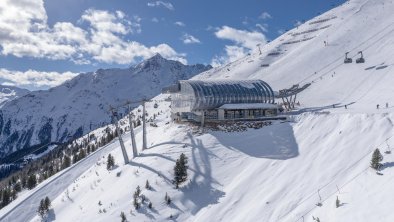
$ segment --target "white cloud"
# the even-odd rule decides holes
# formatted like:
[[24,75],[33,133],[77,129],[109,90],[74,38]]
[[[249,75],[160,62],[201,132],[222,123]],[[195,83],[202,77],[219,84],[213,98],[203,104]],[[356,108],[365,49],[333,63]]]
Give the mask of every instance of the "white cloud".
[[4,69],[0,69],[0,78],[1,84],[6,85],[11,85],[20,87],[25,88],[33,89],[40,88],[48,88],[56,86],[78,75],[77,73],[67,72],[62,73],[54,72],[42,72],[34,70],[30,70],[23,72],[19,71],[15,71]]
[[248,51],[246,48],[238,46],[230,46],[226,45],[225,48],[226,55],[224,56],[216,56],[212,59],[211,64],[214,68],[215,67],[232,62],[237,60],[245,56],[248,52]]
[[259,17],[259,18],[264,20],[268,19],[272,19],[272,16],[267,12],[262,12]]
[[184,44],[190,44],[201,43],[200,40],[195,37],[191,35],[186,33],[187,34],[185,34],[181,37],[181,41],[182,40]]
[[241,46],[245,48],[251,49],[255,48],[257,44],[265,43],[266,41],[266,37],[261,33],[256,31],[248,32],[250,31],[240,30],[228,26],[224,26],[215,32],[216,37],[220,39],[223,39],[230,40]]
[[162,1],[154,1],[156,2],[151,2],[147,3],[147,6],[152,7],[157,7],[162,6],[168,9],[169,10],[175,10],[174,6],[171,3]]
[[249,31],[236,29],[228,26],[224,26],[216,30],[215,34],[217,38],[222,39],[233,41],[235,45],[225,45],[225,54],[221,56],[216,56],[211,60],[211,65],[216,66],[227,63],[232,62],[243,57],[247,55],[247,53],[254,49],[257,49],[257,44],[266,44],[267,40],[264,34],[256,31]]
[[266,24],[256,24],[255,26],[261,30],[261,31],[266,33],[267,31],[268,33],[268,25]]
[[156,46],[145,46],[138,42],[128,40],[127,36],[141,32],[141,19],[138,15],[129,17],[121,11],[116,11],[112,13],[108,11],[89,9],[83,13],[78,23],[87,23],[87,28],[83,29],[68,22],[57,22],[51,27],[48,25],[46,12],[44,6],[43,0],[3,0],[5,4],[0,4],[0,53],[3,55],[13,55],[19,57],[23,57],[44,58],[52,60],[69,60],[77,64],[88,64],[95,60],[101,62],[123,64],[127,64],[135,62],[137,58],[147,58],[157,52],[162,54],[165,58],[174,58],[185,61],[184,54],[178,53],[169,46],[164,44]]
[[155,17],[154,17],[150,20],[153,22],[158,23],[159,21],[159,19]]
[[180,21],[176,21],[178,22],[173,23],[178,26],[182,27],[186,26],[184,25],[186,24]]

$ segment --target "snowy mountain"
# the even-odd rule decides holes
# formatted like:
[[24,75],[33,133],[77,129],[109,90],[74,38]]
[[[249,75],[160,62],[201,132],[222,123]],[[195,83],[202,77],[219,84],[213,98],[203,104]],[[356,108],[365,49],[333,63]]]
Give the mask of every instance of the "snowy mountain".
[[17,98],[25,95],[29,93],[29,90],[16,87],[12,86],[8,86],[0,85],[0,107],[4,105],[7,102]]
[[[150,98],[160,93],[162,88],[171,84],[180,79],[187,79],[212,67],[201,65],[184,65],[179,62],[165,59],[158,54],[133,67],[126,69],[100,69],[93,73],[87,73],[81,74],[57,87],[42,91],[36,91],[5,104],[0,113],[0,158],[12,152],[39,144],[46,144],[50,142],[63,142],[71,138],[79,137],[88,132],[110,122],[109,105],[116,106],[123,104],[128,100],[139,101],[145,97]],[[120,113],[127,112],[124,108]]]
[[[243,221],[314,222],[316,217],[321,221],[391,222],[394,218],[393,205],[391,198],[394,194],[394,154],[390,153],[394,144],[394,69],[394,2],[390,0],[351,0],[289,31],[264,47],[261,54],[257,52],[230,64],[207,71],[193,78],[263,79],[276,90],[290,87],[295,84],[311,83],[311,86],[297,96],[300,103],[296,111],[288,113],[288,121],[273,121],[271,125],[239,132],[231,132],[208,130],[202,134],[193,126],[171,122],[169,115],[169,103],[164,101],[165,95],[159,95],[153,100],[161,101],[157,109],[149,102],[147,110],[148,114],[159,113],[155,121],[156,126],[148,126],[148,150],[141,151],[142,142],[141,127],[135,129],[140,155],[127,165],[123,164],[122,153],[117,140],[32,190],[26,192],[14,202],[0,211],[0,219],[4,221],[40,221],[35,211],[39,201],[47,195],[53,200],[49,218],[58,221],[118,221],[123,211],[129,221]],[[177,190],[172,183],[174,166],[181,153],[185,153],[189,160],[188,181]],[[378,175],[370,166],[371,154],[378,147],[384,155],[383,165]],[[133,206],[133,193],[139,185],[147,199],[137,211]],[[115,156],[117,167],[109,172],[106,168],[105,157],[110,153]],[[131,158],[130,134],[126,133],[123,137],[128,153]],[[365,63],[355,63],[360,51],[364,52]],[[353,63],[343,64],[346,51],[353,59]],[[171,197],[172,203],[168,205],[163,201],[166,193]],[[148,179],[153,189],[143,188]],[[148,201],[153,203],[153,209],[148,208]],[[94,133],[100,134],[101,128]],[[337,197],[340,203],[336,206]]]

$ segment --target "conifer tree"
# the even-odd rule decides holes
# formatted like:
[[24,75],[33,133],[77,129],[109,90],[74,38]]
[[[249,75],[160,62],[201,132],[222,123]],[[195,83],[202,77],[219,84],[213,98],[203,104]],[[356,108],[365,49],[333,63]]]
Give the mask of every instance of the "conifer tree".
[[62,168],[63,169],[68,168],[71,164],[71,160],[69,156],[67,155],[65,155],[63,159]]
[[48,197],[47,195],[44,200],[45,208],[47,211],[49,210],[51,206],[51,202],[49,198]]
[[81,160],[85,158],[86,156],[86,154],[85,149],[81,148],[83,149],[80,149],[80,151],[78,155],[78,159]]
[[180,183],[186,181],[187,177],[187,170],[188,168],[187,161],[188,163],[186,155],[183,152],[178,160],[177,158],[176,164],[174,168],[174,178],[173,182],[176,186],[176,188],[178,188]]
[[376,169],[374,170],[379,170],[379,168],[383,165],[380,163],[383,159],[383,158],[382,154],[381,154],[379,149],[377,148],[373,153],[371,163],[371,168]]
[[150,187],[151,189],[148,179],[146,182],[145,188],[149,190],[150,190]]
[[133,201],[134,208],[137,210],[139,209],[140,205],[136,196],[134,196]]
[[140,196],[141,192],[140,186],[137,186],[136,190],[134,194],[134,198],[138,198]]
[[37,179],[35,174],[33,174],[29,176],[27,182],[27,187],[28,189],[32,189],[36,186],[37,182]]
[[40,202],[39,206],[37,211],[41,218],[45,218],[44,217],[47,211],[45,207],[45,202],[43,198]]
[[107,161],[107,170],[109,170],[113,168],[115,163],[114,162],[114,157],[110,154],[108,154]]
[[7,188],[3,190],[2,193],[2,201],[1,205],[2,207],[7,206],[10,202],[10,193],[8,189]]
[[13,187],[14,191],[16,192],[20,192],[22,188],[21,185],[21,183],[20,182],[16,182]]
[[74,164],[78,162],[79,161],[78,156],[79,155],[74,154],[72,160],[73,165]]
[[168,195],[166,191],[165,200],[166,204],[169,205],[170,205],[171,201],[171,199]]
[[120,215],[121,219],[121,222],[126,222],[127,220],[125,213],[122,211]]

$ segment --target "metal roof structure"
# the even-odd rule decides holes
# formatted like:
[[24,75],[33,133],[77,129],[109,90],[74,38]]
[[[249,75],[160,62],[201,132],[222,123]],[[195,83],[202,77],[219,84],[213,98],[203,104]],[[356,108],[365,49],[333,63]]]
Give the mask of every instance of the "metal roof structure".
[[174,97],[173,98],[173,108],[184,106],[188,106],[189,111],[195,110],[212,109],[217,108],[225,104],[266,103],[274,103],[275,97],[273,90],[267,83],[261,80],[210,80],[206,81],[200,80],[183,80],[178,83],[177,87],[171,89],[172,93],[179,95]]

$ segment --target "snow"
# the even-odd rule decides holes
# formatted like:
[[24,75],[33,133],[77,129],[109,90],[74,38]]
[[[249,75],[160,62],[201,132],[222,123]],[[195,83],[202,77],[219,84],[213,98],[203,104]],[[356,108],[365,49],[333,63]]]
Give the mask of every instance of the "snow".
[[[27,206],[38,208],[38,200],[53,191],[53,211],[49,218],[58,221],[120,221],[120,212],[124,212],[129,221],[275,221],[283,222],[313,221],[312,216],[319,217],[320,221],[392,222],[394,218],[393,205],[391,198],[394,194],[394,154],[384,154],[383,167],[379,175],[369,167],[372,152],[378,147],[382,153],[394,146],[394,91],[393,87],[394,41],[394,5],[392,0],[351,0],[339,7],[333,9],[290,31],[262,48],[263,54],[256,53],[222,67],[215,68],[195,77],[195,79],[263,79],[276,90],[290,87],[295,84],[312,83],[310,87],[296,97],[300,104],[298,109],[288,114],[288,121],[275,121],[258,129],[250,129],[240,132],[205,131],[202,135],[196,126],[171,122],[170,117],[169,102],[164,102],[165,94],[155,98],[159,106],[156,110],[151,102],[147,108],[149,115],[160,112],[155,122],[159,127],[148,126],[148,150],[141,151],[142,136],[140,127],[135,130],[140,155],[124,166],[120,147],[116,141],[110,148],[102,148],[101,158],[82,162],[82,170],[70,169],[75,177],[71,182],[64,178],[61,188],[50,183],[42,189],[43,193],[34,196]],[[185,153],[189,161],[189,180],[176,189],[172,183],[174,163],[181,153]],[[143,204],[141,210],[134,210],[132,203],[132,196],[138,184],[153,206],[152,210]],[[1,215],[10,212],[20,215],[21,221],[40,221],[34,212],[21,212],[22,207],[0,209]],[[344,54],[348,50],[353,58],[362,49],[367,62],[363,64],[343,64]],[[110,171],[106,170],[105,162],[108,152],[114,155],[117,167]],[[130,135],[125,133],[126,148],[131,157]],[[168,207],[164,202],[165,192],[174,200]],[[147,179],[152,186],[152,191],[143,188]],[[336,209],[335,202],[337,195],[342,204]],[[280,52],[279,56],[267,56],[273,52]],[[24,203],[24,197],[18,197],[19,201]],[[319,202],[323,203],[321,207],[315,206]],[[260,66],[269,63],[269,67]],[[3,218],[5,222],[12,218]],[[296,41],[311,38],[306,41]]]
[[[394,172],[391,167],[394,157],[390,155],[385,156],[386,167],[382,172],[384,176],[378,176],[369,167],[371,152],[378,146],[383,152],[386,148],[386,138],[390,147],[394,146],[393,130],[394,114],[335,114],[324,112],[307,112],[294,117],[291,122],[274,121],[272,125],[243,132],[230,133],[209,131],[204,134],[196,134],[193,127],[173,123],[165,124],[170,120],[162,113],[156,121],[158,127],[148,127],[148,139],[149,149],[144,151],[128,165],[124,165],[119,146],[102,154],[106,157],[109,152],[114,155],[118,167],[110,172],[106,170],[106,158],[100,159],[65,189],[53,202],[55,221],[83,221],[87,220],[110,221],[119,219],[120,212],[125,212],[129,221],[164,221],[171,215],[178,221],[295,221],[305,214],[311,222],[311,215],[318,216],[323,221],[351,221],[355,218],[363,218],[356,221],[372,221],[380,214],[379,221],[391,221],[393,214],[385,207],[380,207],[382,199],[390,201],[387,197],[394,195],[394,191],[390,185]],[[189,181],[177,191],[172,183],[174,162],[183,151],[189,158]],[[149,210],[145,204],[137,212],[132,205],[132,195],[137,185],[153,204],[154,210]],[[319,200],[317,193],[318,188],[324,201],[321,209],[314,206]],[[173,200],[173,204],[169,206],[163,203],[166,191]],[[131,150],[129,134],[123,136],[130,156]],[[141,129],[137,128],[136,133],[138,147],[141,147]],[[335,205],[336,194],[344,204],[336,210]],[[144,186],[147,179],[152,186],[153,190],[146,190]],[[163,101],[158,107],[169,107]],[[152,113],[156,109],[148,108],[148,113]],[[384,186],[384,192],[379,192],[380,186]],[[106,209],[106,213],[99,213],[100,209]],[[70,199],[65,195],[68,189]],[[361,200],[366,204],[358,205]],[[337,185],[341,193],[337,194]],[[38,216],[32,221],[39,221]],[[120,171],[120,177],[115,176]],[[370,200],[370,194],[375,196]]]

